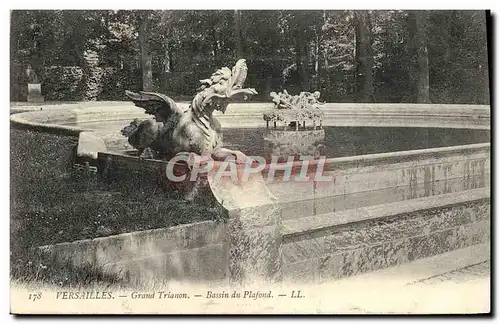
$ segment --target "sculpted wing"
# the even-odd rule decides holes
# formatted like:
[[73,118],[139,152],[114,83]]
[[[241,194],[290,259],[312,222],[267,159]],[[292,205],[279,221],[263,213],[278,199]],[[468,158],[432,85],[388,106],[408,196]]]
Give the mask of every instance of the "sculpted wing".
[[240,59],[235,65],[232,70],[232,88],[235,89],[240,89],[242,88],[247,76],[248,70],[245,59]]
[[173,115],[177,114],[181,115],[185,112],[177,106],[173,99],[165,95],[157,93],[149,92],[143,92],[141,91],[138,93],[126,90],[126,94],[128,98],[134,102],[135,106],[145,109],[145,112],[155,116],[157,121],[165,122]]

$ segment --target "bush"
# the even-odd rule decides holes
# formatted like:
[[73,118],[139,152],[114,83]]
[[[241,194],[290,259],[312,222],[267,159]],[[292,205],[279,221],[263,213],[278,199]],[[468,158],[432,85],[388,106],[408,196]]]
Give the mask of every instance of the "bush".
[[109,68],[103,68],[102,84],[102,88],[96,100],[109,101],[114,101],[129,100],[125,95],[125,90],[136,91],[142,89],[142,78],[140,69],[129,70],[107,67]]
[[23,67],[19,64],[11,63],[10,68],[10,101],[27,101],[27,81],[25,76]]
[[45,101],[76,101],[84,99],[83,80],[83,69],[77,66],[53,66],[45,69],[44,77],[42,83],[42,93],[45,97]]

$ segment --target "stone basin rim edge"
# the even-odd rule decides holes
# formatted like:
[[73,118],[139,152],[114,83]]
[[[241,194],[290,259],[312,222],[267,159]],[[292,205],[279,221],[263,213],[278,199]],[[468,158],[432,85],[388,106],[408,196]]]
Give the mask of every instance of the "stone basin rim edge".
[[[414,199],[408,208],[408,201],[400,201],[388,204],[382,204],[385,206],[390,205],[391,209],[397,209],[398,206],[406,206],[403,211],[391,211],[390,215],[375,215],[352,221],[335,223],[330,225],[326,224],[317,228],[313,227],[302,230],[298,230],[287,227],[287,223],[290,223],[294,221],[284,221],[281,227],[281,234],[284,240],[292,239],[297,236],[306,235],[318,231],[327,230],[333,227],[373,220],[379,218],[389,217],[411,212],[410,209],[419,210],[425,205],[425,209],[431,209],[444,207],[456,204],[491,199],[490,194],[491,186],[481,188],[466,190],[458,192]],[[132,237],[136,235],[144,235],[148,233],[152,233],[184,228],[188,229],[188,227],[219,224],[216,221],[210,220],[198,222],[145,230],[135,231],[99,237],[43,245],[35,247],[36,250],[45,250],[63,246],[89,244],[110,241],[123,238]],[[379,210],[381,205],[370,206],[331,213],[328,214],[345,214],[354,213],[358,214],[360,211]],[[460,199],[469,194],[473,195],[467,199]],[[308,216],[311,217],[322,217],[322,215]],[[221,225],[226,223],[220,222]]]
[[[330,164],[335,165],[336,163],[340,164],[344,163],[361,162],[366,162],[386,159],[389,158],[399,158],[416,156],[424,154],[440,154],[459,153],[464,150],[485,151],[490,153],[491,147],[491,142],[485,142],[483,143],[479,143],[451,146],[422,149],[390,152],[370,154],[341,157],[328,158],[324,159],[325,165]],[[103,152],[98,152],[98,155],[103,157],[108,156],[116,156],[122,159],[137,161],[154,163],[160,165],[169,163],[169,161],[154,159],[144,159],[140,160],[137,156],[123,154],[120,152],[107,151]],[[309,162],[311,164],[319,160],[314,160]],[[299,166],[301,166],[300,161],[295,162]]]
[[[490,194],[491,190],[490,186],[480,188],[465,190],[463,191],[432,196],[403,201],[399,201],[387,204],[369,206],[330,213],[310,216],[306,217],[320,219],[329,216],[341,215],[356,216],[357,219],[352,219],[337,221],[324,222],[314,226],[301,224],[300,219],[286,220],[283,223],[282,234],[284,239],[290,239],[296,236],[300,236],[310,234],[319,231],[327,230],[334,227],[357,223],[404,214],[407,214],[419,210],[441,208],[458,204],[491,199]],[[297,223],[301,229],[286,226],[292,224]],[[365,217],[357,217],[361,213],[366,213]],[[381,213],[381,206],[385,206]],[[404,208],[397,208],[400,206]]]
[[[416,123],[421,120],[414,120],[416,116],[425,115],[423,119],[433,117],[445,120],[454,119],[462,123],[445,125],[444,128],[467,128],[463,124],[477,119],[490,120],[490,105],[444,104],[404,104],[392,103],[388,104],[380,103],[371,104],[365,103],[325,103],[325,126],[335,122],[335,117],[342,118],[349,116],[362,119],[361,122],[368,117],[383,118],[390,122],[390,117],[398,119],[407,119]],[[10,115],[10,121],[23,126],[37,128],[42,131],[56,132],[60,128],[62,132],[69,131],[76,135],[80,132],[93,130],[81,127],[62,124],[57,124],[57,118],[46,118],[56,115],[75,115],[79,113],[90,116],[92,113],[111,112],[119,115],[108,116],[109,120],[124,120],[133,117],[137,110],[138,118],[142,109],[136,108],[124,100],[123,112],[118,107],[119,103],[114,103],[108,107],[92,103],[84,106],[88,103],[68,104],[68,110],[64,110],[64,104],[56,105],[52,110],[49,106],[21,106],[27,109],[35,108],[38,110],[28,110],[15,113]],[[242,126],[232,123],[233,117],[261,117],[263,110],[231,110],[224,114],[214,114],[219,118],[230,123],[224,127],[232,128]],[[268,103],[233,103],[233,105],[241,105],[251,107],[271,105]],[[486,125],[477,125],[471,124],[469,128],[491,129],[489,121]],[[33,116],[44,116],[49,123],[35,121]],[[11,110],[19,110],[21,107],[11,105]],[[487,114],[483,116],[477,116],[482,112]],[[263,121],[261,127],[265,127],[265,122]],[[188,103],[179,102],[182,106]],[[431,122],[429,127],[435,127]],[[253,125],[245,127],[258,127]],[[147,118],[145,115],[140,118]]]

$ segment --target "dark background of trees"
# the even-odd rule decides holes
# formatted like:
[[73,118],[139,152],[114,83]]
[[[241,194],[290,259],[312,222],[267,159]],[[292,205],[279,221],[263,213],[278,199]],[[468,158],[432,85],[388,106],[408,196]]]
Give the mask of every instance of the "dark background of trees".
[[219,66],[232,66],[238,58],[246,58],[249,69],[246,85],[257,88],[259,95],[252,100],[270,101],[268,93],[286,88],[291,94],[306,90],[322,92],[322,99],[331,102],[417,102],[489,104],[489,96],[486,17],[485,11],[344,11],[307,11],[275,10],[245,11],[223,10],[173,11],[135,11],[32,10],[11,12],[11,101],[26,101],[26,67],[31,64],[42,84],[42,92],[46,100],[126,100],[123,90],[151,90],[165,93],[176,99],[189,99],[196,91],[199,80],[207,77]]

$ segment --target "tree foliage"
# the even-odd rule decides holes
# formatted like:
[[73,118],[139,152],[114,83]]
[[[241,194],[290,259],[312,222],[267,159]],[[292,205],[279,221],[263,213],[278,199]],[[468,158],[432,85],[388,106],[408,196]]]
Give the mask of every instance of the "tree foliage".
[[[415,12],[398,10],[386,11],[362,11],[226,10],[140,11],[136,10],[102,11],[77,10],[31,10],[11,12],[11,100],[24,100],[26,83],[24,72],[28,64],[32,66],[42,81],[42,90],[47,99],[68,100],[125,100],[123,93],[125,89],[137,90],[146,89],[163,92],[175,97],[189,97],[194,94],[199,80],[205,78],[220,66],[229,66],[242,57],[246,58],[249,68],[248,83],[257,88],[259,96],[254,99],[268,101],[270,92],[285,89],[292,93],[320,90],[324,99],[333,102],[406,102],[428,101],[438,103],[489,103],[488,69],[485,13],[481,11],[428,11],[418,20]],[[422,80],[428,80],[428,91],[422,94]],[[426,57],[418,49],[425,43]]]

